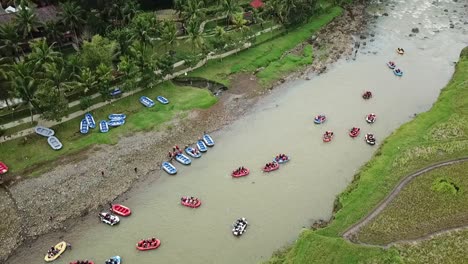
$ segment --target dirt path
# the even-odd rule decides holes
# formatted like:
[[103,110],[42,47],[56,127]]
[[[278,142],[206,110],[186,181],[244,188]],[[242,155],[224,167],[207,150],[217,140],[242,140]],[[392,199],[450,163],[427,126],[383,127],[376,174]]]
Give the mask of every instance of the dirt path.
[[346,230],[343,234],[343,238],[353,243],[369,246],[374,246],[378,247],[387,248],[395,244],[400,243],[409,243],[429,239],[447,232],[468,228],[468,226],[454,228],[450,228],[438,231],[424,236],[416,239],[408,240],[402,240],[393,242],[389,244],[383,246],[364,243],[358,241],[355,238],[356,235],[362,227],[366,225],[373,219],[378,215],[388,206],[407,184],[411,182],[413,179],[430,171],[442,167],[452,165],[457,163],[464,162],[468,161],[468,157],[465,157],[434,164],[413,173],[403,178],[400,182],[387,197],[380,202],[368,215],[352,226]]

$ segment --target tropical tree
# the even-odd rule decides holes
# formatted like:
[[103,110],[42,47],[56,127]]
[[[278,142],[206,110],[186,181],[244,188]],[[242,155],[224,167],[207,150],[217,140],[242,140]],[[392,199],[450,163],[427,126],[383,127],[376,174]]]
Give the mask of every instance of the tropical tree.
[[173,66],[175,62],[173,56],[170,55],[166,53],[166,54],[162,56],[158,59],[156,63],[156,67],[159,71],[162,78],[169,74],[172,74],[174,67]]
[[111,85],[112,77],[112,68],[106,64],[100,63],[96,69],[97,81],[97,87],[99,92],[104,99],[108,99],[109,97],[109,90]]
[[100,36],[101,35],[94,35],[90,42],[84,41],[80,55],[82,65],[91,69],[91,70],[95,70],[101,63],[110,67],[113,61],[118,55],[118,46],[116,42]]
[[217,26],[214,30],[214,37],[210,39],[212,39],[212,43],[214,47],[218,49],[222,49],[226,44],[228,41],[228,36],[226,33],[226,32],[223,27]]
[[31,47],[32,51],[27,57],[27,61],[31,66],[35,74],[46,69],[43,68],[49,63],[54,63],[62,61],[61,54],[53,49],[54,44],[49,46],[44,39],[40,39],[31,43]]
[[240,6],[238,0],[223,0],[222,6],[223,8],[223,13],[227,18],[227,25],[233,20],[233,16],[238,13],[243,11],[243,10]]
[[32,32],[36,31],[39,24],[39,22],[33,8],[25,3],[26,2],[21,2],[19,6],[19,11],[15,13],[15,19],[14,21],[17,26],[17,30],[20,32],[23,39],[27,39],[28,35],[32,40],[33,37]]
[[87,93],[94,88],[97,84],[98,83],[96,74],[90,69],[90,68],[86,67],[82,69],[81,70],[80,74],[76,76],[77,82],[79,87],[83,90],[85,94]]
[[182,4],[182,9],[181,16],[183,20],[187,23],[188,21],[197,20],[202,20],[205,16],[205,14],[203,10],[203,1],[201,0],[186,0],[184,4]]
[[163,41],[165,49],[167,52],[167,48],[172,46],[174,43],[177,44],[176,39],[177,34],[177,30],[174,23],[169,21],[165,21],[161,29],[160,36],[162,41]]
[[235,30],[237,30],[243,33],[245,31],[249,29],[249,28],[247,25],[247,23],[248,21],[244,19],[244,17],[242,13],[238,13],[234,15],[232,19],[232,22],[234,26]]
[[133,33],[134,39],[139,41],[145,48],[148,44],[152,44],[152,38],[156,37],[158,31],[157,27],[158,23],[155,16],[151,13],[143,13],[137,15],[132,21],[130,26]]
[[83,9],[75,2],[68,1],[60,4],[61,11],[59,15],[59,19],[66,29],[69,29],[73,31],[75,42],[79,43],[78,42],[78,36],[85,24],[85,14]]
[[118,65],[117,66],[119,72],[123,73],[124,83],[124,89],[125,91],[134,90],[142,79],[141,72],[140,68],[139,68],[133,60],[133,59],[128,56],[122,56]]
[[6,23],[1,25],[0,26],[0,54],[5,57],[10,56],[19,57],[19,53],[23,51],[20,45],[19,46],[20,41],[20,37],[18,33],[17,28],[13,23]]
[[187,41],[191,43],[193,52],[194,52],[195,54],[196,50],[195,48],[199,49],[203,49],[205,44],[204,39],[202,32],[200,32],[198,23],[194,21],[191,21],[188,25],[187,31],[188,35],[188,37]]
[[55,21],[49,21],[44,24],[46,36],[47,40],[49,44],[56,43],[60,44],[59,45],[59,49],[62,45],[62,38],[63,32],[62,25],[58,23]]
[[35,109],[40,111],[40,107],[37,103],[36,93],[37,89],[35,78],[33,78],[33,72],[32,67],[28,64],[24,62],[18,62],[12,66],[7,75],[11,85],[12,89],[13,96],[20,98],[29,106],[31,117],[31,123],[33,123],[33,110]]
[[131,30],[127,27],[123,27],[125,28],[116,28],[111,31],[107,34],[106,35],[110,40],[114,40],[118,43],[120,48],[120,52],[123,54],[127,54],[129,46],[131,45],[135,37]]
[[140,9],[138,2],[134,0],[126,1],[128,0],[115,0],[113,1],[108,1],[107,6],[103,8],[101,14],[115,25],[125,26],[137,15]]

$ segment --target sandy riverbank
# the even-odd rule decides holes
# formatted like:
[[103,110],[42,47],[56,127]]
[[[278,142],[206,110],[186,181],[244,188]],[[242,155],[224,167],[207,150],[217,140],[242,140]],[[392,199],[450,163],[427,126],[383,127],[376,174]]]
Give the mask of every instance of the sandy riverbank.
[[[118,144],[112,146],[106,145],[97,146],[73,156],[64,158],[56,162],[55,168],[39,177],[25,181],[11,182],[0,191],[0,213],[5,216],[0,231],[0,238],[3,242],[0,249],[0,260],[4,260],[23,242],[37,237],[53,230],[64,229],[82,216],[93,213],[99,208],[116,199],[136,184],[144,184],[148,179],[147,175],[151,172],[159,170],[160,164],[165,158],[167,151],[175,144],[181,146],[192,143],[205,131],[212,131],[220,129],[225,125],[242,116],[266,90],[258,84],[254,75],[245,73],[232,77],[230,90],[223,93],[218,103],[208,110],[190,112],[188,116],[181,115],[170,123],[164,125],[161,130],[135,134],[121,139]],[[318,73],[323,72],[325,66],[337,60],[343,55],[351,55],[354,45],[353,36],[364,26],[364,6],[355,6],[352,11],[353,20],[348,10],[343,16],[335,20],[310,40],[314,47],[324,47],[319,59],[315,60],[309,69]],[[284,79],[294,79],[307,71],[302,71]],[[302,49],[305,45],[299,45],[292,52]],[[136,174],[133,168],[139,168]],[[100,174],[104,170],[104,177]]]

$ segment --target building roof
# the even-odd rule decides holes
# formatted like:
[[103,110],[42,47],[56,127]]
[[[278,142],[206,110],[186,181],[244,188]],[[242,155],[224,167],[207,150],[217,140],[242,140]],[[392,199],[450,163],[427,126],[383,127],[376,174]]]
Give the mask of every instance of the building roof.
[[261,1],[263,0],[254,0],[252,1],[251,1],[250,5],[254,8],[256,9],[263,6],[265,4]]
[[[54,6],[50,5],[50,6],[43,7],[35,9],[35,13],[39,21],[45,23],[49,21],[56,20],[58,15],[58,9]],[[14,20],[16,16],[15,13],[2,13],[4,14],[0,14],[0,24],[2,24],[10,22]]]

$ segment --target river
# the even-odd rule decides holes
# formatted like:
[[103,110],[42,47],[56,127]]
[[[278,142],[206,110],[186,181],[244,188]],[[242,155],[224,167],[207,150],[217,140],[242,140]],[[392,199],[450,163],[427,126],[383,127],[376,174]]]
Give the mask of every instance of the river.
[[[467,14],[463,3],[442,0],[434,4],[425,0],[389,1],[386,5],[378,4],[369,9],[373,12],[389,13],[369,25],[369,32],[375,34],[374,41],[367,37],[367,45],[362,45],[355,60],[340,61],[327,72],[308,81],[300,80],[285,83],[283,87],[266,96],[244,117],[212,135],[217,144],[187,168],[177,164],[179,171],[177,176],[162,175],[159,179],[132,190],[124,204],[132,208],[132,216],[122,219],[118,226],[110,227],[100,223],[94,215],[86,217],[65,234],[57,232],[40,238],[25,249],[20,249],[7,263],[12,264],[41,263],[45,253],[50,246],[63,239],[73,244],[73,250],[67,252],[54,263],[61,264],[78,259],[89,259],[101,264],[110,256],[121,255],[124,263],[140,264],[161,263],[255,263],[268,259],[274,250],[295,240],[303,227],[309,226],[316,220],[330,218],[334,199],[350,182],[356,170],[367,161],[379,147],[365,145],[363,134],[370,132],[376,135],[378,145],[399,126],[412,119],[415,113],[427,111],[435,101],[440,91],[451,77],[461,49],[468,44]],[[293,159],[277,171],[267,175],[259,169],[279,152],[290,154]],[[135,249],[135,243],[140,239],[154,236],[162,239],[162,246],[154,251],[140,252]],[[237,238],[232,235],[230,226],[237,217],[246,217],[251,225],[243,237]],[[189,209],[178,204],[181,195],[198,196],[204,203],[199,209]],[[251,168],[251,174],[247,177],[232,180],[228,172],[241,165]],[[384,64],[391,59],[405,72],[403,78],[396,77]],[[313,125],[313,117],[322,112],[329,118],[324,125]],[[325,130],[334,130],[335,137],[331,143],[323,143],[321,137]],[[361,135],[353,140],[346,133],[352,126],[361,127]],[[370,125],[364,121],[365,115],[372,112],[377,114],[377,123]],[[366,102],[360,97],[364,90],[371,90],[375,96]],[[402,56],[396,54],[395,47],[404,47],[407,53]],[[413,37],[407,36],[415,26],[421,31]]]

